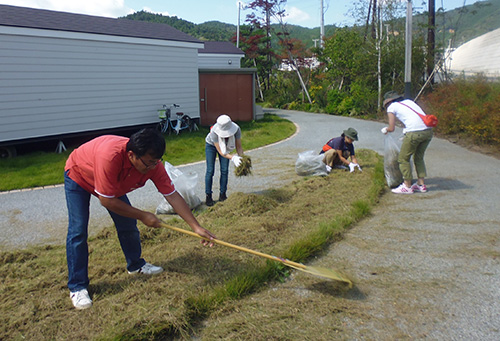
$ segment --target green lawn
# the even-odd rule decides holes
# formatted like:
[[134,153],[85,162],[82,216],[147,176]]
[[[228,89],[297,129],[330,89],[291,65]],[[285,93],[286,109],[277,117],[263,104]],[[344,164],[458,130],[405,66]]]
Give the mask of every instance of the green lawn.
[[[71,152],[76,146],[70,146],[66,152],[60,154],[45,152],[37,152],[8,159],[0,159],[0,191],[37,187],[59,184],[63,182],[63,171],[66,160]],[[238,122],[242,130],[242,144],[245,151],[276,142],[292,135],[295,131],[295,127],[292,122],[282,119],[275,115],[266,114],[263,119],[250,122]],[[209,130],[205,127],[201,127],[199,131],[177,135],[173,134],[165,137],[167,145],[164,159],[174,165],[185,164],[205,159],[205,144],[204,140]]]

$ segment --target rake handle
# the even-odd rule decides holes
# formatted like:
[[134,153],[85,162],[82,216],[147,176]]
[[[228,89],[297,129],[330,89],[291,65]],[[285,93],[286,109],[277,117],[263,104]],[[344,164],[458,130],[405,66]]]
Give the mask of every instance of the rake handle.
[[[243,247],[226,242],[219,239],[213,239],[209,241],[221,245],[235,249],[275,261],[279,261],[287,265],[297,268],[301,269],[305,269],[306,267],[305,265],[298,263],[285,259],[270,255],[256,251]],[[203,237],[194,232],[180,228],[169,225],[162,222],[161,225],[166,228],[182,233],[205,240],[206,238]]]

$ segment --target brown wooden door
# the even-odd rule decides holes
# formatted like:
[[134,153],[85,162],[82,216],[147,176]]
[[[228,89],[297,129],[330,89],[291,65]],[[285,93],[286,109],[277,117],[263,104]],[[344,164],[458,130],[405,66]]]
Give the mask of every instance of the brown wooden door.
[[199,74],[200,84],[200,115],[201,125],[208,126],[214,124],[218,116],[225,114],[229,115],[233,121],[251,121],[253,118],[253,74],[211,74]]

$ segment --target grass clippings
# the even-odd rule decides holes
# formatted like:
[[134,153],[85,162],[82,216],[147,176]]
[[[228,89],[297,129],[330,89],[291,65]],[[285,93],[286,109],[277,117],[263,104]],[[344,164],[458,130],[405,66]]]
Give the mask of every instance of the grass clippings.
[[252,165],[250,156],[244,155],[242,157],[241,163],[235,170],[235,175],[238,177],[250,175],[252,172],[251,173]]
[[[200,338],[205,339],[278,339],[321,339],[326,329],[317,328],[317,334],[301,335],[293,323],[293,317],[301,312],[301,301],[285,292],[273,310],[268,288],[273,290],[274,283],[292,281],[298,276],[297,272],[279,263],[222,246],[207,248],[200,246],[199,239],[166,229],[155,229],[140,225],[143,251],[143,256],[147,261],[164,267],[164,272],[153,277],[127,275],[125,261],[112,225],[89,241],[89,292],[94,302],[93,308],[78,312],[73,308],[66,285],[67,278],[65,246],[40,247],[21,251],[0,253],[0,269],[3,275],[0,285],[0,339],[139,339],[143,340]],[[326,177],[299,177],[284,188],[272,189],[262,194],[234,193],[227,199],[202,212],[197,212],[199,221],[222,240],[269,254],[305,263],[314,257],[320,257],[327,246],[342,238],[343,231],[369,213],[384,186],[383,164],[380,157],[373,151],[359,150],[357,155],[363,166],[363,172],[348,173],[334,170]],[[311,286],[324,285],[325,300],[324,308],[329,330],[339,330],[342,324],[328,316],[343,308],[327,293],[338,288],[338,283],[303,274]],[[251,312],[269,308],[269,319],[262,323]],[[185,228],[187,224],[178,218],[169,218],[167,224]],[[249,303],[240,321],[232,313],[243,309],[237,302]],[[290,320],[290,328],[280,331],[282,325],[276,322]],[[306,300],[311,291],[304,290],[302,299]]]

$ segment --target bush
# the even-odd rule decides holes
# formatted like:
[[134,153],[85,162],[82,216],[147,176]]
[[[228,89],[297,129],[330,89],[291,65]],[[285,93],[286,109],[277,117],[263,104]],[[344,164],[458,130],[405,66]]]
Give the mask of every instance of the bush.
[[471,80],[467,80],[461,79],[452,84],[440,85],[431,93],[423,97],[422,101],[425,109],[429,112],[437,116],[439,120],[437,131],[444,134],[470,138],[477,144],[495,144],[500,145],[500,84],[487,81],[485,77],[479,76]]

